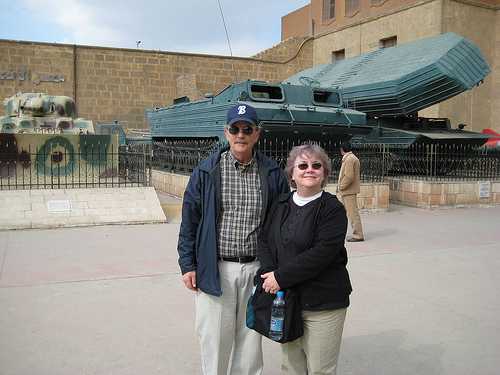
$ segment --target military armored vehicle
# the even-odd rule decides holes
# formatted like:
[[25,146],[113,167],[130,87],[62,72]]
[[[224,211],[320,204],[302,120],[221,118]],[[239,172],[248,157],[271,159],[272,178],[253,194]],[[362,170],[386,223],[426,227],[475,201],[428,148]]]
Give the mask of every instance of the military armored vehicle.
[[19,93],[3,100],[6,107],[6,116],[0,117],[0,186],[31,186],[35,184],[41,187],[65,184],[73,184],[91,179],[118,176],[118,140],[116,135],[102,135],[94,134],[93,121],[77,118],[76,105],[72,98],[65,96],[54,96],[41,93]]
[[310,87],[319,87],[339,90],[348,106],[367,114],[367,124],[373,126],[374,131],[369,134],[355,135],[351,142],[386,144],[396,147],[407,148],[421,144],[448,144],[481,146],[488,140],[488,136],[464,130],[465,124],[457,124],[453,129],[448,118],[429,118],[419,117],[418,112],[435,104],[442,102],[478,85],[491,71],[477,47],[471,42],[456,33],[449,33],[388,48],[384,48],[365,54],[307,69],[285,80],[283,84],[300,84]]
[[7,106],[6,112],[6,116],[0,117],[0,133],[71,134],[94,134],[93,121],[77,118],[77,114],[75,101],[71,98],[66,96],[55,96],[38,93],[18,93],[9,98],[4,99],[3,103]]
[[190,103],[188,98],[178,99],[173,106],[145,110],[153,141],[186,140],[207,140],[225,142],[223,131],[227,109],[239,103],[245,103],[255,107],[263,128],[259,142],[287,140],[291,145],[303,139],[325,143],[351,139],[352,142],[389,144],[397,148],[407,149],[414,145],[430,143],[443,144],[462,144],[480,146],[489,139],[486,135],[464,130],[464,123],[452,128],[449,119],[418,117],[418,111],[453,97],[480,84],[491,71],[476,45],[457,34],[449,33],[389,48],[383,48],[373,52],[307,69],[279,83],[270,83],[250,80],[232,84],[217,95],[207,94],[206,99]]
[[117,135],[118,141],[119,146],[128,146],[147,145],[151,145],[151,140],[150,136],[148,132],[140,131],[131,131],[136,132],[142,135],[141,137],[131,137],[127,136],[122,126],[115,119],[113,124],[102,124],[98,125],[98,134],[102,134]]
[[205,99],[191,102],[186,98],[169,107],[146,109],[146,114],[151,135],[156,147],[174,141],[202,141],[208,145],[226,143],[224,131],[228,109],[240,103],[252,106],[256,109],[262,129],[258,143],[287,141],[292,143],[300,140],[327,141],[339,141],[351,138],[352,134],[369,134],[373,129],[373,125],[366,125],[366,115],[356,110],[345,108],[339,90],[319,87],[307,87],[302,85],[271,83],[260,81],[248,80],[232,84],[217,95],[206,94]]

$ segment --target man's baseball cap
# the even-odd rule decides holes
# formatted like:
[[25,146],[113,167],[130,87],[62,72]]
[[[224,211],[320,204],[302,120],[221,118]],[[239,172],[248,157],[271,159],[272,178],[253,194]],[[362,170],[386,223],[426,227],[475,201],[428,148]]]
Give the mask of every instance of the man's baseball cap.
[[255,108],[245,104],[240,104],[233,107],[228,110],[227,119],[227,125],[229,126],[233,125],[236,121],[245,121],[255,126],[258,126],[259,122]]

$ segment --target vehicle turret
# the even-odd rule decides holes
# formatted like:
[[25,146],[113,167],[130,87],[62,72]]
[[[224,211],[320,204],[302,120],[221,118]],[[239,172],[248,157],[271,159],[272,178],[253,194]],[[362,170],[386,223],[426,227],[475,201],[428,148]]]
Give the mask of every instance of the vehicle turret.
[[76,134],[94,134],[94,127],[92,121],[78,118],[75,101],[71,98],[66,96],[58,96],[48,95],[41,93],[17,93],[11,97],[4,99],[3,103],[6,105],[6,116],[0,117],[0,133],[35,133]]

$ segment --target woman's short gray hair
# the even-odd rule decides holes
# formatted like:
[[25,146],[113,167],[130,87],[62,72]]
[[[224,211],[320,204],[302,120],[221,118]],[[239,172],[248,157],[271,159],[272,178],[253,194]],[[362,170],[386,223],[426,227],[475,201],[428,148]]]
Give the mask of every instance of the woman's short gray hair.
[[294,146],[290,151],[284,171],[287,179],[289,183],[292,188],[296,188],[297,186],[294,180],[292,180],[292,173],[293,169],[296,164],[296,160],[300,155],[304,154],[321,162],[323,166],[324,176],[321,186],[323,188],[327,183],[328,178],[331,172],[331,162],[328,156],[322,147],[315,143],[308,143],[298,146]]

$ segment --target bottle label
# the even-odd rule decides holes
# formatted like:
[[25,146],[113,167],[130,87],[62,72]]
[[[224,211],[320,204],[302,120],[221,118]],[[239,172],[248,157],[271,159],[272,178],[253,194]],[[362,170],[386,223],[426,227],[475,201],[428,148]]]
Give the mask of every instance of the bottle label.
[[283,330],[283,318],[272,318],[271,321],[270,327],[270,331],[278,332],[282,332]]

